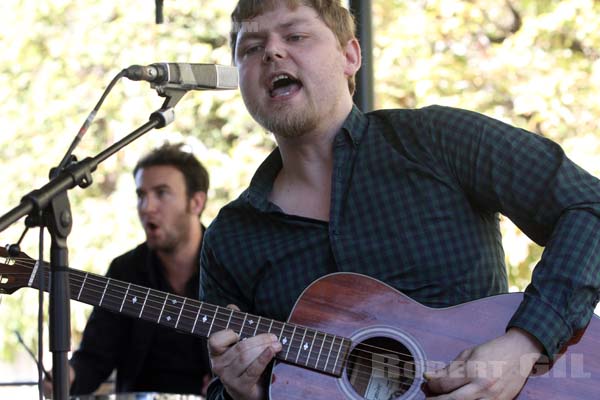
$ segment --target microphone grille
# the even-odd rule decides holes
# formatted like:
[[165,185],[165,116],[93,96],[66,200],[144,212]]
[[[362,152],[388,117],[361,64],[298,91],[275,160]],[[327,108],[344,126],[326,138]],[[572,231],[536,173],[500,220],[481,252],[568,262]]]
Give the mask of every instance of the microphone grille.
[[219,65],[215,65],[217,73],[217,83],[216,87],[219,89],[236,89],[238,86],[238,77],[237,68],[232,66]]

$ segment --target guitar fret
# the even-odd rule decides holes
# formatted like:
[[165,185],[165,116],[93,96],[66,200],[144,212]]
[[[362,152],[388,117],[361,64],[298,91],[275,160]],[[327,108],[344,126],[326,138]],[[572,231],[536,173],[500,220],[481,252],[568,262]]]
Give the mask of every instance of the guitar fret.
[[148,289],[142,306],[138,317],[141,318],[144,308],[145,308],[146,302],[148,298],[149,292],[150,294],[150,289]]
[[337,350],[337,354],[335,362],[333,368],[332,373],[336,373],[337,365],[342,348],[343,343],[343,339],[341,339],[340,342],[340,346],[338,352]]
[[310,352],[308,353],[306,361],[305,366],[308,366],[310,358],[310,357],[313,353],[313,350],[316,337],[318,333],[318,332],[315,331],[313,337],[310,347]]
[[135,317],[138,316],[141,308],[141,301],[138,301],[138,297],[141,295],[139,291],[135,285],[130,284],[127,290],[127,294],[124,301],[123,308],[123,312],[127,315]]
[[[30,287],[32,287],[33,284],[36,279],[39,266],[39,261],[40,260],[36,261],[32,270],[32,272],[29,278],[28,285]],[[38,281],[38,285],[39,287],[39,283]]]
[[[328,365],[331,354],[331,352],[333,348],[333,344],[335,340],[335,336],[334,338],[330,347],[329,346],[329,351],[327,357],[326,362],[323,369],[325,371],[327,371],[327,365]],[[328,334],[325,334],[324,343],[326,339]]]
[[301,353],[303,349],[303,344],[306,334],[307,330],[305,329],[301,341],[300,339],[300,344],[298,350],[295,361],[295,363],[298,363],[298,360]]
[[240,340],[245,338],[243,336],[243,331],[245,327],[247,318],[248,317],[248,313],[245,313],[245,315],[240,328],[239,334]]
[[277,321],[272,321],[275,322],[281,325],[279,335],[277,335],[278,337],[278,341],[282,343],[282,345],[285,345],[282,340],[282,337],[284,333],[286,325],[282,323]]
[[200,303],[200,305],[196,314],[196,315],[193,326],[192,327],[191,331],[193,334],[197,323],[197,321],[202,309],[203,303]]
[[286,351],[285,358],[287,361],[290,349],[292,346],[293,341],[294,337],[297,328],[295,325],[289,342],[289,345]]
[[79,300],[83,290],[85,283],[87,279],[88,275],[89,274],[85,273],[83,282],[82,282],[77,298],[77,300]]
[[[272,319],[269,325],[269,327],[267,331],[269,333],[271,333],[272,326],[274,321]],[[258,326],[257,324],[257,328],[258,330]],[[259,320],[260,322],[260,317]],[[256,331],[255,334],[256,336]]]
[[[228,320],[226,324],[225,329],[229,329],[231,321],[232,316],[233,316],[234,311],[235,310],[231,309],[231,312],[229,316]],[[235,330],[234,331],[235,333]]]
[[261,318],[260,315],[256,324],[255,330],[254,331],[253,336],[256,336],[257,334],[258,329],[261,322]]
[[[243,339],[255,336],[256,329],[258,328],[258,324],[254,321],[253,316],[252,316],[247,313],[246,313],[240,334],[240,338]],[[257,325],[255,329],[251,329],[255,326],[253,325]],[[248,332],[244,332],[245,329]],[[250,319],[247,318],[250,317]]]
[[158,317],[157,322],[160,322],[160,320],[162,316],[163,312],[167,302],[169,294],[168,293],[164,300],[161,310]]
[[[129,292],[130,286],[131,288],[131,283],[129,283],[127,287],[127,289],[120,307],[119,312],[121,312],[125,303],[127,296],[127,295]],[[83,285],[82,286],[83,288]]]
[[215,309],[215,313],[213,315],[209,329],[207,335],[207,337],[209,337],[211,333],[215,320],[215,316],[216,316],[218,311],[218,307],[216,308]]
[[[326,335],[324,335],[320,346],[319,347],[319,352],[317,356],[317,358],[315,364],[315,369],[318,369],[318,366],[322,352],[324,343],[325,343],[325,339]],[[316,333],[315,338],[318,334],[318,331],[317,334]]]
[[175,326],[175,328],[177,328],[179,323],[180,318],[182,314],[183,310],[184,309],[187,298],[184,298],[183,303],[180,308],[180,312],[179,312],[177,320]]
[[171,294],[167,294],[163,307],[164,311],[161,311],[162,316],[160,317],[163,321],[162,324],[171,327],[175,327],[174,322],[173,324],[174,319],[174,315],[178,314],[178,298],[179,296]]
[[99,306],[101,306],[107,289],[110,282],[110,278],[109,277],[104,288],[99,304]]
[[187,332],[191,332],[193,333],[192,329],[193,325],[196,320],[197,309],[198,310],[201,303],[189,298],[185,298],[181,306],[179,322],[177,324],[177,329]]

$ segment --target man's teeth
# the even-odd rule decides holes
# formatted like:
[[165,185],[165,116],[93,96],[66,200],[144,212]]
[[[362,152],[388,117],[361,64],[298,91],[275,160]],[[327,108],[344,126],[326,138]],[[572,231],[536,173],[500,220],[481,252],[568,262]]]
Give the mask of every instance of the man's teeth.
[[280,74],[272,79],[271,83],[272,85],[276,82],[283,79],[291,79],[288,75],[284,74]]

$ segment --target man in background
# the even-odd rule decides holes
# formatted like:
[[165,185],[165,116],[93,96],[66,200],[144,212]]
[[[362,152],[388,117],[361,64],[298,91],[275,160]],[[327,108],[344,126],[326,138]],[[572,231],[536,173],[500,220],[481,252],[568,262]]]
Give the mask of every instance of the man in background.
[[[206,203],[210,177],[202,164],[190,153],[183,150],[181,144],[166,144],[141,158],[133,172],[136,185],[138,215],[146,236],[146,241],[112,261],[106,276],[115,279],[190,298],[198,298],[199,255],[204,231],[200,218]],[[210,370],[205,340],[145,321],[95,308],[86,325],[81,343],[70,360],[70,394],[77,395],[93,393],[116,368],[116,392],[151,392],[204,395],[210,376]],[[47,391],[51,392],[51,385],[47,384]]]

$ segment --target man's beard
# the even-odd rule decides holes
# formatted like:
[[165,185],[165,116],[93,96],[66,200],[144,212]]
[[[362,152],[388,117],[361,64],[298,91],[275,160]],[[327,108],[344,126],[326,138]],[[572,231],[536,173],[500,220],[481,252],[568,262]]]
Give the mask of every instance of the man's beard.
[[173,254],[177,249],[179,245],[188,241],[190,233],[190,225],[191,221],[187,212],[179,216],[176,221],[172,224],[172,228],[164,231],[164,238],[159,241],[152,241],[147,240],[147,245],[151,250],[168,254]]
[[247,102],[247,108],[254,119],[264,128],[268,131],[280,136],[288,138],[295,138],[303,135],[316,129],[319,119],[318,111],[314,103],[310,102],[306,106],[301,108],[288,105],[283,105],[267,110],[261,105],[251,102]]
[[178,244],[186,240],[182,235],[175,234],[175,233],[171,231],[169,232],[165,232],[165,236],[163,240],[159,241],[147,241],[149,248],[154,251],[168,254],[172,254],[176,251]]

